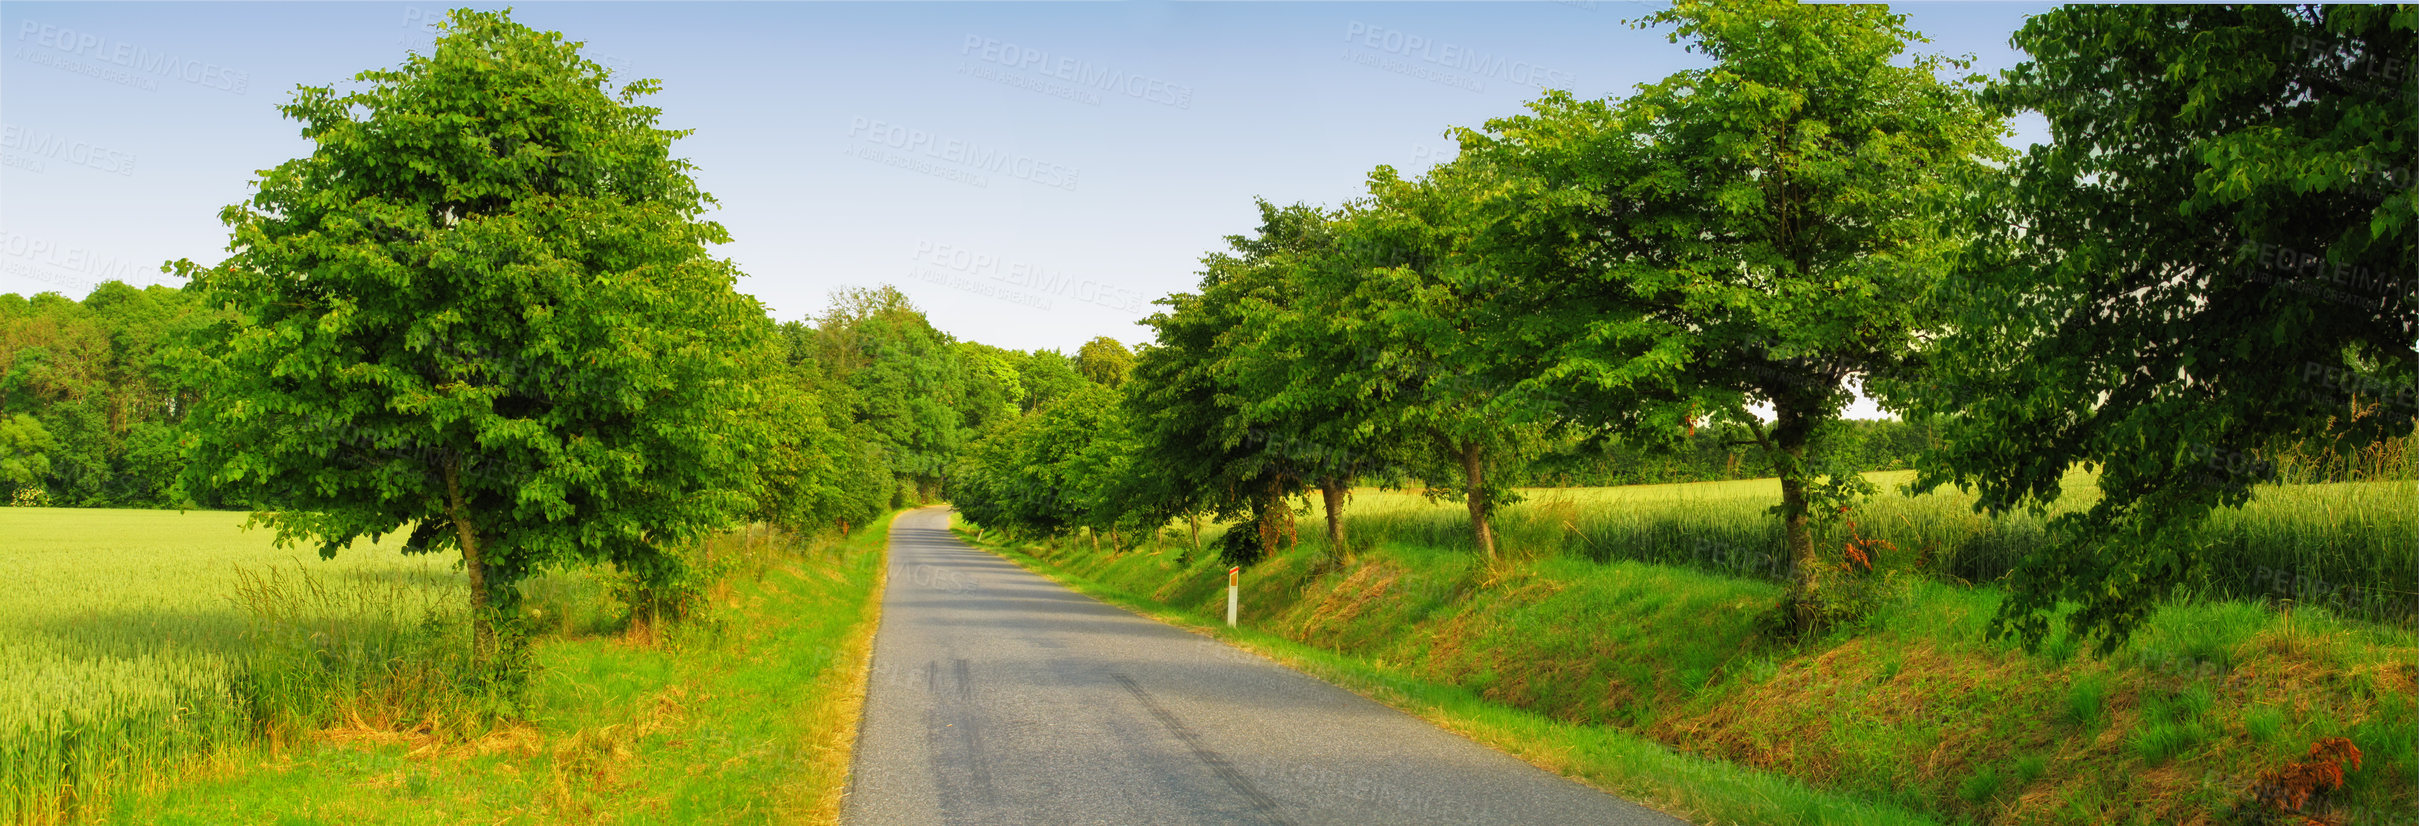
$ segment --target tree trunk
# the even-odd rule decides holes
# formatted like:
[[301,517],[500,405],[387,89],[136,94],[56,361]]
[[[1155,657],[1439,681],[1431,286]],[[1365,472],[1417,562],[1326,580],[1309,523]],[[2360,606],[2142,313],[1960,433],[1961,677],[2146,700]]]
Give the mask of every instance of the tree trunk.
[[474,636],[474,659],[481,663],[492,662],[496,653],[494,618],[495,610],[486,578],[485,565],[478,546],[476,532],[460,485],[459,457],[447,457],[442,469],[448,497],[448,517],[456,529],[468,582],[469,597]]
[[1491,504],[1486,497],[1484,458],[1483,449],[1475,443],[1461,449],[1461,459],[1465,476],[1467,506],[1473,526],[1475,541],[1484,558],[1492,562],[1496,557],[1496,547],[1491,528]]
[[1201,549],[1199,534],[1200,530],[1200,517],[1197,511],[1188,515],[1190,529],[1191,549],[1194,553],[1198,553]]
[[1331,477],[1321,478],[1321,493],[1326,516],[1331,557],[1340,559],[1348,553],[1342,518],[1347,490],[1342,479]]
[[1285,483],[1283,477],[1271,476],[1268,481],[1257,509],[1258,532],[1261,543],[1261,554],[1264,558],[1278,551],[1278,538],[1292,535],[1291,510],[1286,504]]
[[1819,619],[1819,604],[1815,596],[1821,584],[1821,569],[1811,533],[1805,457],[1813,425],[1804,412],[1785,402],[1775,404],[1776,419],[1772,439],[1781,463],[1782,511],[1785,533],[1785,551],[1792,564],[1792,577],[1788,600],[1796,614],[1795,618],[1801,630],[1811,629]]
[[1813,620],[1812,597],[1818,586],[1818,566],[1808,523],[1808,505],[1805,492],[1805,480],[1796,474],[1782,476],[1782,506],[1785,531],[1785,550],[1792,563],[1792,578],[1789,597],[1798,614],[1801,628]]

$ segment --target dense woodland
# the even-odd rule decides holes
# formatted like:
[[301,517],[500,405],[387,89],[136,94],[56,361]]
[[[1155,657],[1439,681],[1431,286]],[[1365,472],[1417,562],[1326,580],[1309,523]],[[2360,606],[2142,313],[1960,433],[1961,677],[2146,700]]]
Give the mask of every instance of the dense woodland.
[[[1071,355],[1054,350],[1014,351],[959,340],[939,330],[895,288],[884,287],[837,292],[825,314],[771,324],[785,359],[772,379],[797,389],[792,413],[812,420],[815,461],[781,475],[784,482],[814,492],[780,522],[807,530],[861,523],[891,508],[940,499],[948,471],[962,447],[979,435],[1058,399],[1114,382],[1132,367],[1129,349],[1100,336]],[[191,291],[160,285],[138,288],[114,281],[100,285],[81,301],[54,293],[0,295],[0,428],[0,487],[23,506],[248,509],[254,504],[216,485],[184,483],[186,417],[205,392],[191,369],[213,315]]]

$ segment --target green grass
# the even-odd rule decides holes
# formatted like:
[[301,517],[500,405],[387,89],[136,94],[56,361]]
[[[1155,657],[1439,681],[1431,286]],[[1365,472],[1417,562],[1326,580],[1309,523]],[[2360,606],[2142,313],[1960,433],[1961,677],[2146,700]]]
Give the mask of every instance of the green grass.
[[2071,682],[2067,690],[2064,708],[2066,722],[2078,727],[2085,734],[2094,733],[2105,718],[2109,693],[2108,680],[2105,674],[2094,674],[2076,678]]
[[194,824],[265,822],[306,824],[395,823],[835,823],[861,704],[872,635],[878,615],[885,530],[862,530],[845,542],[761,549],[710,590],[702,618],[651,641],[596,635],[539,642],[527,721],[470,740],[448,741],[411,731],[331,730],[296,752],[270,760],[227,764],[151,794],[122,798],[108,820],[129,823]]
[[[1168,579],[1116,577],[1135,586],[1134,592],[1054,562],[1071,557],[1034,549],[989,546],[1016,561],[1093,596],[1242,645],[1311,674],[1494,745],[1528,761],[1650,805],[1713,823],[1800,824],[1924,824],[1936,821],[1897,807],[1823,792],[1788,777],[1683,753],[1613,727],[1579,724],[1494,700],[1470,687],[1411,675],[1398,663],[1350,654],[1354,647],[1319,639],[1312,645],[1292,635],[1257,630],[1257,608],[1246,608],[1246,628],[1223,627],[1223,565],[1210,558],[1175,566],[1166,553],[1128,555],[1126,569],[1179,570],[1191,574]],[[1447,606],[1468,581],[1467,570],[1446,567],[1399,593],[1418,595],[1406,615]],[[1437,554],[1429,562],[1446,562],[1454,555]]]
[[[2037,652],[1983,635],[2002,595],[1932,569],[1890,599],[1870,625],[1800,642],[1761,639],[1753,619],[1780,596],[1749,543],[1771,538],[1769,483],[1729,483],[1534,492],[1504,517],[1504,562],[1488,566],[1469,550],[1466,515],[1413,494],[1357,491],[1348,526],[1355,550],[1338,563],[1325,550],[1315,505],[1302,509],[1302,543],[1247,570],[1242,641],[1533,760],[1666,807],[1719,821],[1778,822],[1824,799],[1971,823],[2157,823],[2226,818],[2262,773],[2299,759],[2318,738],[2351,737],[2368,758],[2336,797],[2362,812],[2407,812],[2419,806],[2419,638],[2408,627],[2349,618],[2322,601],[2266,604],[2231,600],[2213,587],[2156,609],[2126,646],[2101,657],[2059,627]],[[1007,548],[1012,557],[1110,598],[1198,625],[1222,622],[1224,565],[1189,549],[1181,532],[1164,532],[1144,549],[1109,555],[1075,540]],[[2280,565],[2363,546],[2408,557],[2409,547],[2382,547],[2419,506],[2390,483],[2268,491],[2231,525],[2257,534]],[[1896,523],[1901,549],[1984,550],[2027,529],[1982,523],[1998,539],[1958,537],[1975,524],[1962,503],[1938,495],[1877,500],[1858,517],[1865,536]],[[1747,792],[1697,779],[1702,771],[1743,771],[1794,792]],[[2330,524],[2369,537],[2313,550],[2292,544]],[[1657,762],[1675,752],[1737,763],[1717,770]],[[1804,822],[1861,822],[1838,814]]]
[[[844,755],[854,719],[820,719],[849,702],[851,634],[867,629],[883,531],[863,531],[845,547],[801,548],[749,535],[722,537],[695,551],[724,576],[714,611],[658,640],[628,639],[606,575],[574,570],[526,583],[523,622],[534,631],[534,677],[521,687],[486,685],[468,663],[461,577],[446,557],[407,557],[364,541],[325,562],[306,550],[275,550],[266,531],[241,531],[242,513],[0,508],[0,560],[18,585],[0,593],[0,707],[0,806],[10,823],[359,821],[596,820],[592,801],[623,801],[647,760],[708,759],[700,743],[712,744],[714,772],[686,765],[648,788],[682,788],[633,811],[815,811],[832,807],[846,764],[829,762],[834,742]],[[733,654],[774,636],[747,665],[778,666],[778,673],[736,664]],[[727,715],[714,695],[763,698]],[[766,737],[783,745],[768,753],[744,745]],[[289,803],[324,801],[324,814]],[[727,779],[753,765],[759,776]]]
[[[154,781],[184,760],[247,741],[261,720],[298,717],[339,679],[367,676],[345,670],[411,648],[459,614],[463,591],[439,558],[409,558],[364,541],[326,562],[307,551],[273,549],[266,532],[240,530],[246,515],[221,512],[0,508],[0,569],[8,570],[12,587],[0,591],[0,665],[12,678],[0,683],[0,807],[13,823],[55,823],[131,784]],[[301,660],[279,669],[266,659]]]

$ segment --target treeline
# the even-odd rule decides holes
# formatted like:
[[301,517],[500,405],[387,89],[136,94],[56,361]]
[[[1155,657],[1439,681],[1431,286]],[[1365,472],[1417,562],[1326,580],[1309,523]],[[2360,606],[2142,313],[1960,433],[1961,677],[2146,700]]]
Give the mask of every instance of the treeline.
[[[1121,380],[1133,363],[1130,351],[1110,338],[1097,338],[1071,356],[1049,348],[1020,352],[957,339],[939,329],[896,288],[886,285],[838,291],[825,313],[775,325],[780,364],[764,381],[782,417],[799,423],[804,449],[768,481],[784,487],[782,524],[807,531],[861,524],[887,510],[938,500],[955,457],[972,438],[1055,400]],[[193,369],[211,345],[205,333],[215,317],[192,292],[165,284],[137,288],[111,280],[79,301],[56,293],[0,294],[0,490],[17,506],[245,509],[254,504],[208,484],[181,484],[188,463],[186,415],[204,401],[208,386]]]
[[[1116,377],[1132,359],[1124,346],[1106,338],[1095,339],[1070,356],[1048,348],[1020,352],[957,339],[937,329],[896,287],[884,286],[838,292],[830,310],[812,322],[787,322],[780,327],[792,367],[786,378],[801,387],[817,408],[838,411],[829,424],[831,437],[810,453],[852,481],[834,487],[848,506],[794,521],[809,525],[856,525],[888,509],[938,501],[945,491],[956,458],[976,434],[996,429],[1034,409],[1099,386],[1094,377]],[[812,474],[775,473],[776,484],[807,484]]]
[[168,286],[137,288],[113,281],[98,286],[81,302],[50,292],[26,297],[0,293],[0,496],[19,506],[165,507],[180,504],[175,482],[182,469],[181,425],[204,391],[190,377],[189,363],[179,359],[184,345],[207,320],[207,309],[189,293]]
[[[1377,167],[1363,197],[1335,207],[1260,205],[1260,225],[1204,259],[1197,291],[1166,297],[1128,385],[1046,404],[974,445],[951,493],[970,520],[1029,536],[1088,532],[1117,546],[1185,517],[1236,520],[1220,550],[1246,564],[1295,537],[1293,498],[1322,497],[1329,549],[1350,550],[1341,517],[1351,485],[1417,483],[1467,507],[1475,548],[1494,556],[1493,515],[1524,481],[1598,482],[1774,474],[1790,587],[1774,618],[1796,631],[1830,626],[1872,603],[1856,549],[1816,547],[1813,530],[1871,492],[1857,472],[1912,458],[1921,487],[1967,487],[1991,513],[2047,507],[2071,467],[2096,471],[2098,499],[2065,517],[2017,564],[1994,628],[2038,642],[2067,602],[2073,627],[2111,646],[2209,559],[2190,528],[2280,477],[2276,456],[2363,458],[2412,434],[2419,312],[2411,158],[2419,131],[2407,50],[2419,17],[2406,7],[2066,7],[2031,19],[2012,38],[2030,59],[1994,79],[1968,74],[1965,60],[1905,52],[1920,37],[1884,7],[1686,1],[1642,19],[1713,62],[1606,100],[1549,93],[1520,113],[1454,131],[1460,155],[1417,176]],[[2027,109],[2046,116],[2054,142],[2018,155],[2001,144],[2007,117]],[[1865,426],[1840,419],[1856,390],[1918,425]]]

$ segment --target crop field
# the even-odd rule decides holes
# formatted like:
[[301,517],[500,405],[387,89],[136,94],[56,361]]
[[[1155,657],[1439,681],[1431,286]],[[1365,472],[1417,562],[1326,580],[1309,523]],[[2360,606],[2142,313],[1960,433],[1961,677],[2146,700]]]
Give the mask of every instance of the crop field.
[[[435,642],[458,629],[464,587],[450,555],[404,556],[394,550],[401,538],[360,543],[324,561],[310,547],[274,548],[268,529],[243,530],[246,514],[210,511],[0,508],[0,565],[11,581],[0,593],[0,680],[0,808],[13,823],[72,818],[79,809],[119,788],[152,780],[186,759],[282,732],[279,721],[301,722],[346,709],[330,699],[374,682],[362,669],[393,669],[403,649]],[[571,576],[535,582],[532,604],[542,613],[561,593],[592,587]]]
[[[2419,560],[2419,482],[2401,480],[2262,487],[2246,508],[2217,511],[2192,538],[2212,563],[2199,587],[2207,596],[2325,606],[2344,615],[2408,622],[2419,588],[2410,578]],[[1622,559],[1672,564],[1777,581],[1788,574],[1779,519],[1766,513],[1780,498],[1776,479],[1681,484],[1523,490],[1524,500],[1501,511],[1496,527],[1506,552],[1525,556],[1577,556],[1603,561]],[[1952,581],[1984,582],[2005,574],[2024,550],[2043,541],[2047,518],[2021,512],[1994,519],[1972,511],[1973,496],[1945,487],[1917,497],[1903,490],[1913,472],[1867,474],[1881,491],[1843,519],[1820,526],[1817,543],[1835,547],[1850,534],[1890,543],[1879,563]],[[1458,500],[1431,502],[1419,492],[1359,489],[1348,506],[1353,543],[1395,543],[1441,548],[1470,549],[1468,516]],[[2070,473],[2056,514],[2087,507],[2097,496],[2090,474]],[[1324,518],[1313,503],[1299,529],[1305,540],[1320,530],[1310,522]]]

